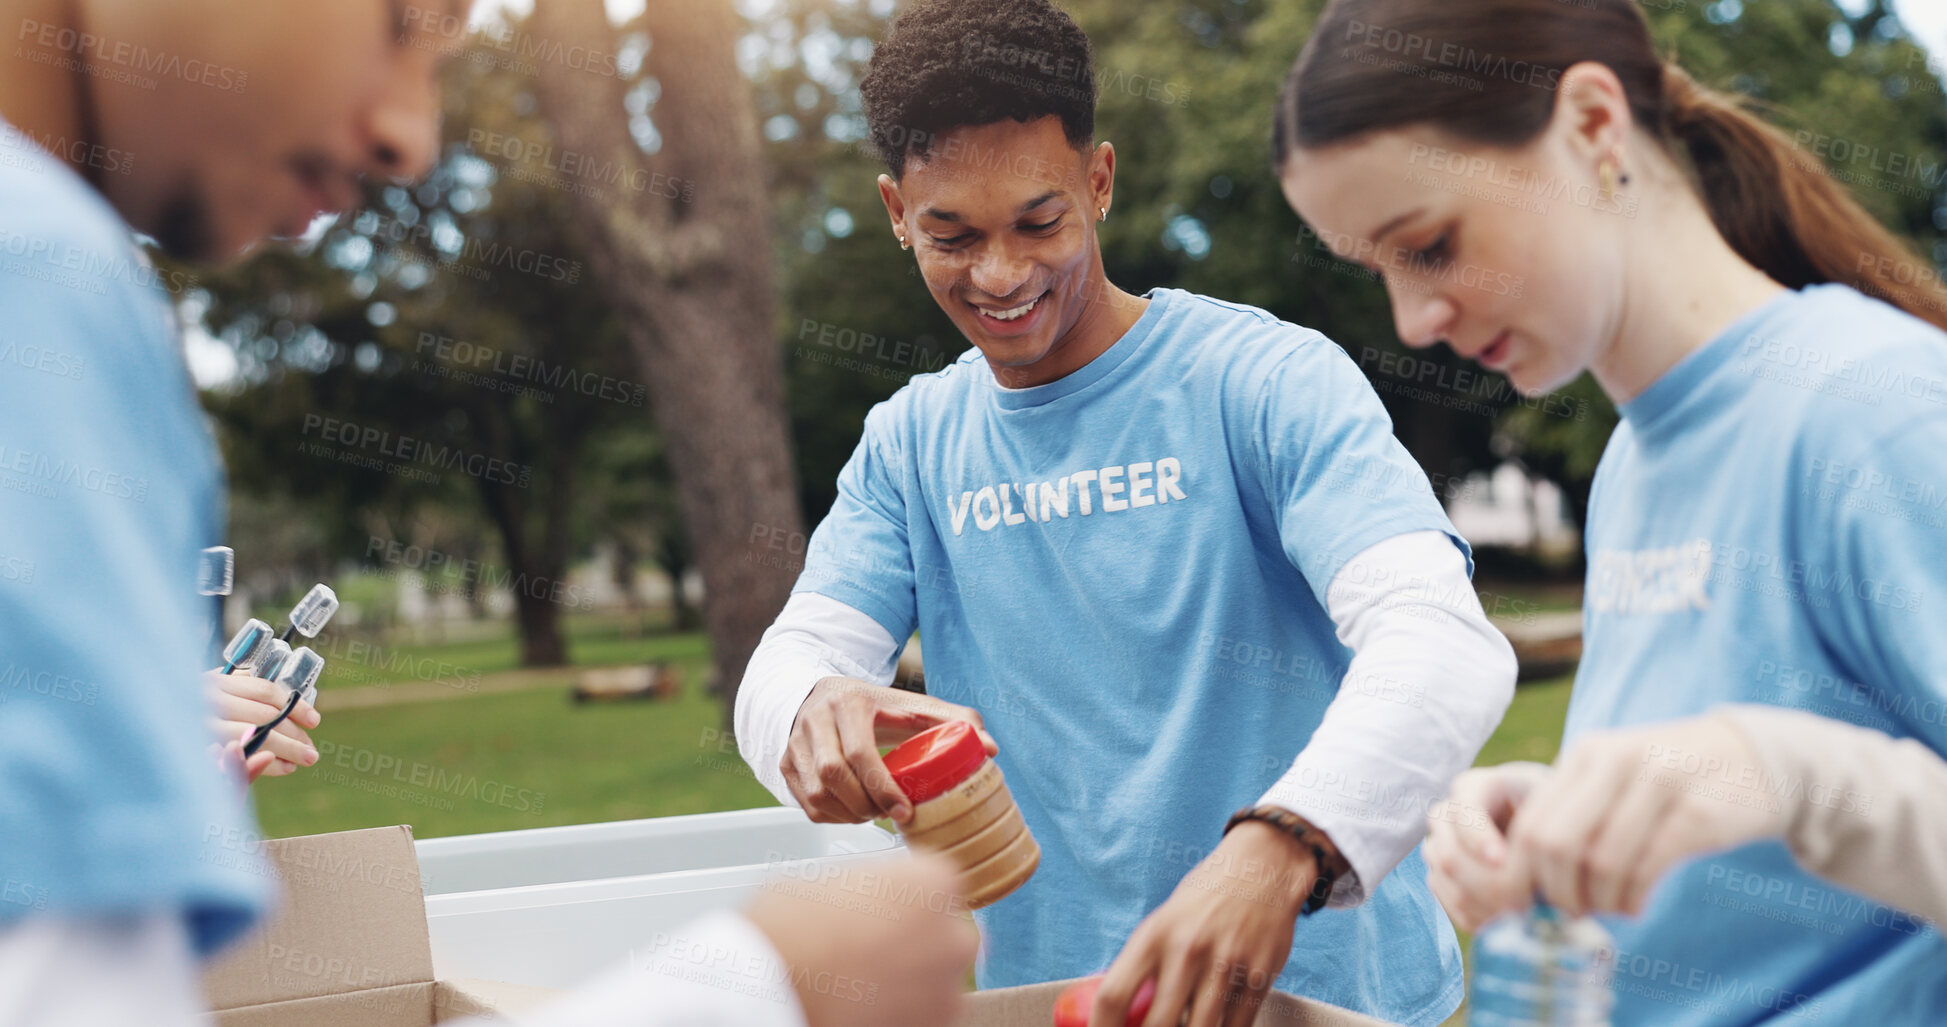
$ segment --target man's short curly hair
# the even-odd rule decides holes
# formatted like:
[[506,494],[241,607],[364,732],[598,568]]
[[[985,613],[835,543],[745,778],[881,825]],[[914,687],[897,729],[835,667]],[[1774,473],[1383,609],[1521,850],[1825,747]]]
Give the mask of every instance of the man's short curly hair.
[[940,135],[957,128],[990,124],[1009,118],[1024,122],[1051,115],[1060,117],[1067,140],[1080,150],[1093,141],[1096,88],[1089,40],[1072,19],[1048,0],[919,0],[897,18],[888,36],[876,47],[861,86],[871,141],[895,178],[901,178],[909,155],[927,156]]

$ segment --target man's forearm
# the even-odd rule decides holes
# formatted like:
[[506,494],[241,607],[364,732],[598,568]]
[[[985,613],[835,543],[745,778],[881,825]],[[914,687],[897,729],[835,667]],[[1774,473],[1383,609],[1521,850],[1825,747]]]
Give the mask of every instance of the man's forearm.
[[1358,904],[1423,837],[1427,810],[1474,759],[1512,698],[1516,666],[1511,647],[1481,611],[1459,550],[1440,532],[1420,532],[1385,540],[1356,556],[1334,581],[1329,611],[1354,657],[1325,718],[1290,768],[1261,800],[1295,811],[1329,836],[1353,872],[1338,881],[1330,905]]
[[883,627],[863,612],[817,593],[793,594],[750,658],[738,693],[732,721],[740,752],[760,782],[785,805],[798,805],[784,782],[780,767],[798,711],[818,680],[831,676],[854,678],[878,685],[890,685],[899,651]]

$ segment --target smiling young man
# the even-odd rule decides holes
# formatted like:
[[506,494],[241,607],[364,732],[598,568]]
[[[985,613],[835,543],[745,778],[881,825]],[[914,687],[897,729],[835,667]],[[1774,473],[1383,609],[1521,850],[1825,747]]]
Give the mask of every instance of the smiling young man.
[[[1330,340],[1254,309],[1166,288],[1135,296],[1106,280],[1095,226],[1112,216],[1115,149],[1093,138],[1094,74],[1086,36],[1046,0],[924,0],[903,13],[875,53],[861,88],[872,137],[889,169],[879,182],[894,237],[974,348],[941,372],[919,376],[870,414],[790,601],[754,656],[739,694],[736,731],[745,757],[772,792],[824,822],[912,815],[876,749],[949,718],[979,724],[1041,849],[1040,869],[1019,891],[983,911],[982,986],[1014,985],[1108,970],[1094,1022],[1116,1024],[1143,979],[1158,981],[1152,1024],[1246,1024],[1271,985],[1406,1024],[1439,1024],[1461,1001],[1460,954],[1414,854],[1429,809],[1492,731],[1513,692],[1513,653],[1484,617],[1468,581],[1468,555],[1361,374]],[[887,689],[897,652],[916,628],[925,640],[926,696]]]
[[[0,0],[14,53],[0,62],[0,784],[0,1023],[12,1027],[203,1024],[197,964],[263,916],[274,882],[241,840],[256,837],[240,782],[224,777],[206,751],[211,710],[203,690],[207,606],[193,594],[198,550],[223,539],[221,467],[182,357],[167,291],[184,280],[158,274],[133,241],[146,233],[177,257],[221,264],[271,236],[300,234],[318,213],[350,207],[366,178],[405,181],[425,175],[439,150],[437,60],[460,44],[468,0],[321,0]],[[677,944],[743,970],[707,983],[665,973],[664,959],[622,969],[523,1023],[827,1027],[948,1022],[975,947],[965,923],[924,909],[864,911],[839,888],[768,892],[741,914],[721,913],[679,930]],[[947,906],[951,869],[916,860],[883,872],[892,892]],[[873,989],[869,1009],[827,985],[834,977]]]

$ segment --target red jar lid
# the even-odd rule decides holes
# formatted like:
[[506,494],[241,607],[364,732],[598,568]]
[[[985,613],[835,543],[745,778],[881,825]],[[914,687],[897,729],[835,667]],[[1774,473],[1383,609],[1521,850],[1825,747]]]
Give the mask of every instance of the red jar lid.
[[975,730],[965,721],[950,721],[924,731],[891,750],[884,758],[885,765],[909,800],[917,804],[947,792],[970,777],[988,757],[984,746]]

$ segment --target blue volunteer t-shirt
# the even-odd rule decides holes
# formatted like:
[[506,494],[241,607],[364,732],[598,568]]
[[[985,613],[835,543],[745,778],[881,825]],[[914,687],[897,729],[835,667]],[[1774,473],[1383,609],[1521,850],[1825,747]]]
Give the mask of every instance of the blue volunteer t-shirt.
[[221,470],[177,342],[162,274],[145,262],[116,213],[68,168],[0,121],[0,930],[25,917],[103,918],[178,912],[199,951],[208,952],[247,927],[263,909],[272,889],[240,783],[216,771],[202,676],[211,626],[209,600],[195,594],[198,550],[222,541]]
[[[1228,814],[1255,801],[1291,764],[1318,725],[1350,659],[1322,605],[1330,582],[1347,559],[1380,540],[1415,530],[1453,531],[1421,471],[1392,435],[1389,418],[1353,362],[1330,340],[1256,310],[1174,290],[1157,290],[1135,327],[1090,364],[1046,386],[1004,390],[976,349],[937,373],[919,376],[867,416],[862,441],[839,477],[839,498],[813,537],[796,591],[818,592],[866,612],[902,641],[917,628],[925,644],[928,693],[979,710],[1000,746],[999,763],[1042,852],[1039,871],[1019,892],[976,914],[984,932],[981,987],[1011,986],[1103,971],[1138,924],[1216,844]],[[1455,936],[1429,893],[1417,849],[1356,910],[1325,910],[1301,921],[1278,987],[1405,1024],[1437,1024],[1458,1005],[1463,983]],[[1348,788],[1348,807],[1371,799]]]
[[[1691,716],[1724,702],[1762,703],[1810,711],[1947,749],[1947,333],[1841,285],[1785,294],[1745,316],[1626,405],[1596,476],[1587,535],[1590,564],[1585,609],[1586,644],[1565,735]],[[1947,1009],[1947,951],[1934,927],[1805,874],[1781,844],[1766,842],[1690,863],[1659,886],[1644,917],[1609,922],[1618,946],[1616,1024],[1936,1024]],[[1772,780],[1751,766],[1716,770],[1726,785],[1755,783],[1782,802],[1812,801],[1873,818],[1874,798],[1812,780]],[[1652,774],[1682,754],[1648,754],[1642,772]]]

